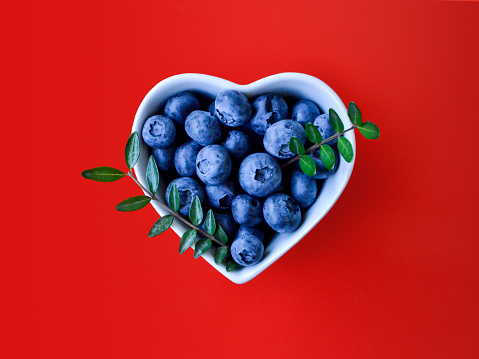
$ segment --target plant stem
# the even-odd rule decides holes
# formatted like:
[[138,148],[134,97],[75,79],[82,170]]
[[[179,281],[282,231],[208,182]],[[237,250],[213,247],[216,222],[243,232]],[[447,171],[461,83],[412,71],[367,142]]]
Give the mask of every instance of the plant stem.
[[[347,129],[340,133],[336,133],[336,134],[324,140],[320,143],[319,144],[315,144],[309,148],[305,151],[305,155],[317,149],[322,145],[334,139],[339,137],[345,133],[349,131],[353,130],[357,128],[357,126],[352,126],[351,128]],[[288,161],[282,165],[281,164],[281,168],[284,168],[291,164],[300,159],[301,155],[297,155],[293,157]]]
[[229,248],[228,246],[194,225],[190,222],[175,212],[159,199],[139,182],[131,171],[128,171],[128,176],[132,178],[135,183],[155,201],[170,214],[175,218],[179,220],[189,227],[196,230],[203,236],[209,239],[214,242],[220,246]]

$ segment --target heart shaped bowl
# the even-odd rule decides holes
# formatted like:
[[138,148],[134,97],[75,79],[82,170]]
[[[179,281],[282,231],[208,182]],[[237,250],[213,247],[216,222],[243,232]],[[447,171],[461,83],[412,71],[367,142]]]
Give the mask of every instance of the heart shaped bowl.
[[[258,95],[266,93],[273,93],[291,100],[308,99],[314,101],[320,108],[323,113],[333,108],[338,114],[347,129],[352,125],[347,115],[347,110],[339,97],[330,87],[320,80],[309,75],[298,73],[280,73],[259,80],[247,85],[240,85],[217,77],[201,74],[181,74],[170,77],[160,82],[150,90],[141,103],[135,117],[132,130],[141,133],[144,122],[151,116],[162,113],[163,108],[169,98],[179,92],[184,91],[190,91],[207,103],[212,103],[218,93],[225,90],[236,90],[242,92],[250,99]],[[226,271],[224,264],[215,265],[212,250],[204,254],[203,258],[222,274],[234,283],[241,284],[247,282],[258,275],[277,260],[304,237],[325,215],[338,199],[345,187],[352,173],[354,162],[348,163],[341,156],[339,168],[336,173],[326,179],[316,201],[303,215],[300,227],[294,233],[275,234],[269,243],[265,247],[264,257],[259,264],[249,267],[238,267],[230,272]],[[141,155],[134,169],[138,179],[146,188],[146,180],[145,176],[149,155],[148,146],[141,140]],[[183,224],[176,220],[171,228],[181,237],[188,228]],[[344,135],[351,143],[356,155],[354,131],[349,131]],[[160,216],[168,214],[157,203],[151,203]],[[164,194],[168,184],[160,179],[159,193]]]

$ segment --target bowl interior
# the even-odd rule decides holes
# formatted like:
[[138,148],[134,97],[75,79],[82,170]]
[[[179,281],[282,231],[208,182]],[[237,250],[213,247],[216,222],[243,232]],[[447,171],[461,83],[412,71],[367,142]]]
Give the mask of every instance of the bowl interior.
[[[135,117],[132,130],[140,133],[144,122],[151,116],[162,113],[164,106],[169,98],[180,91],[190,91],[196,94],[201,102],[207,105],[212,102],[218,93],[227,89],[237,90],[243,93],[249,98],[265,93],[273,93],[289,99],[310,99],[318,105],[323,113],[332,108],[336,110],[347,129],[351,126],[346,109],[340,99],[331,88],[317,78],[308,75],[296,73],[284,73],[267,77],[247,85],[239,85],[223,79],[211,76],[199,74],[181,74],[166,79],[157,84],[146,96],[140,105]],[[275,234],[271,240],[266,246],[263,260],[255,266],[238,268],[228,273],[223,265],[217,266],[214,261],[211,251],[204,254],[203,258],[222,274],[235,283],[241,284],[251,280],[278,259],[300,240],[315,226],[334,204],[347,184],[355,162],[347,163],[341,156],[339,168],[336,173],[325,180],[318,197],[313,205],[304,213],[301,226],[293,233]],[[134,169],[140,182],[146,186],[145,176],[148,158],[148,146],[141,140],[141,155]],[[175,220],[172,229],[180,236],[189,228]],[[344,135],[350,140],[356,155],[354,131],[350,131]],[[159,193],[164,194],[168,183],[160,179]],[[160,206],[152,202],[153,206],[161,216],[167,214]]]

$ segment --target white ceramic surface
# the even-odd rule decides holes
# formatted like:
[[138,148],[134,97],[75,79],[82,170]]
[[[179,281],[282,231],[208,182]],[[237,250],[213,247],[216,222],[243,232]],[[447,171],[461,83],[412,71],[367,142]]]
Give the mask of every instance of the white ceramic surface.
[[[305,74],[295,73],[281,73],[261,79],[248,85],[241,85],[216,77],[200,74],[182,74],[170,77],[158,83],[145,97],[141,103],[135,117],[132,130],[141,134],[141,130],[146,119],[154,114],[161,114],[164,106],[168,98],[181,91],[190,91],[210,98],[212,102],[217,94],[224,90],[230,89],[242,92],[250,99],[260,94],[267,93],[272,93],[282,96],[309,99],[317,103],[323,112],[327,112],[331,108],[336,110],[347,129],[351,126],[346,109],[341,100],[333,90],[319,79]],[[222,274],[234,283],[241,284],[246,282],[258,275],[277,260],[304,237],[324,216],[334,204],[344,189],[351,175],[355,160],[349,164],[341,157],[339,168],[337,172],[326,180],[316,201],[303,215],[301,226],[294,233],[276,234],[265,248],[264,258],[259,264],[249,267],[239,267],[231,272],[226,272],[224,264],[218,266],[214,262],[212,251],[209,251],[202,257]],[[145,175],[148,159],[148,146],[141,140],[141,155],[134,169],[140,182],[146,187]],[[175,221],[171,228],[180,236],[188,229],[185,225]],[[345,136],[351,141],[356,156],[354,131],[349,131]],[[152,203],[157,212],[162,216],[167,213],[159,205]],[[161,182],[159,192],[164,193],[167,183]],[[184,255],[193,255],[192,250],[188,250]]]

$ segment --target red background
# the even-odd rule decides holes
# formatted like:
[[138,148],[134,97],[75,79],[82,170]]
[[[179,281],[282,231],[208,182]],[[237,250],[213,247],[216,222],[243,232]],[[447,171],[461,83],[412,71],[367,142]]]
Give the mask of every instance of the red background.
[[[10,354],[4,357],[57,358],[156,358],[161,357],[292,358],[477,358],[479,354],[479,273],[477,124],[479,3],[419,1],[223,1],[97,1],[24,3],[8,9],[2,27],[5,39],[4,142],[10,156],[3,161],[10,179],[4,193],[7,222],[4,229],[5,321]],[[366,119],[378,124],[383,134],[377,142],[358,138],[357,162],[349,184],[335,206],[312,232],[270,268],[246,285],[233,285],[202,259],[194,260],[191,250],[181,257],[177,253],[178,239],[171,230],[160,238],[149,239],[145,236],[157,216],[151,207],[135,213],[119,213],[113,209],[119,201],[140,192],[130,180],[101,185],[80,178],[81,170],[105,164],[124,169],[124,147],[136,109],[147,91],[163,78],[186,71],[211,74],[243,84],[284,71],[304,72],[324,80],[345,102],[356,101]]]

